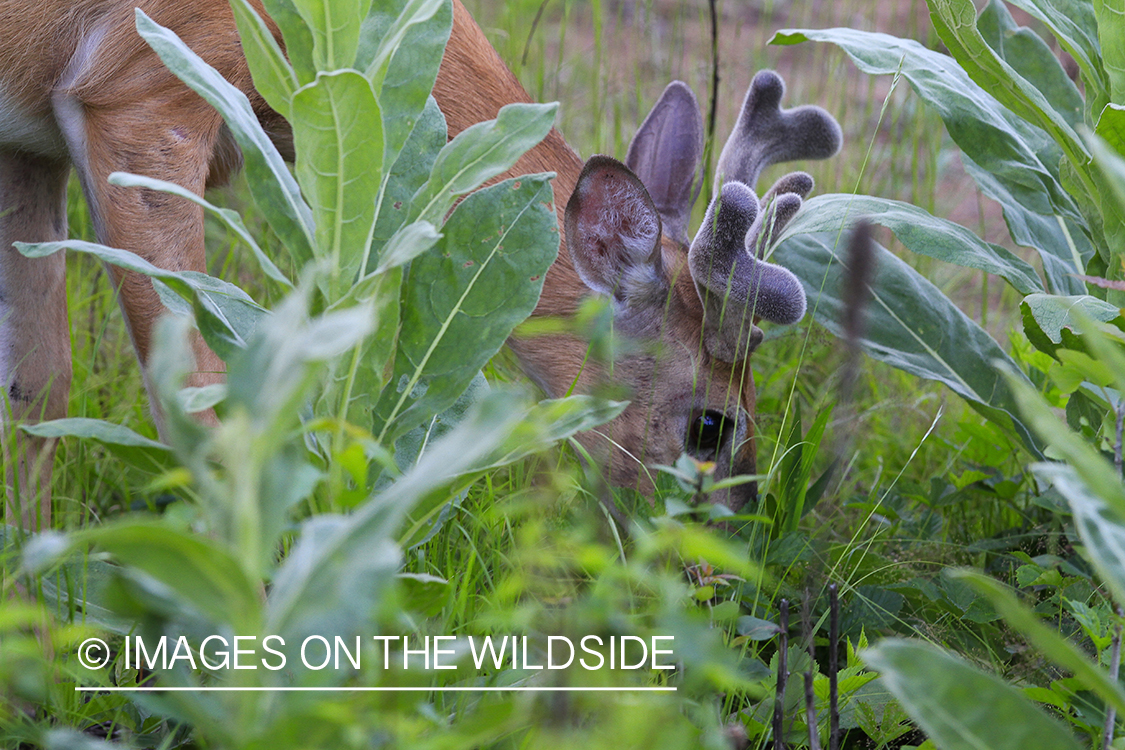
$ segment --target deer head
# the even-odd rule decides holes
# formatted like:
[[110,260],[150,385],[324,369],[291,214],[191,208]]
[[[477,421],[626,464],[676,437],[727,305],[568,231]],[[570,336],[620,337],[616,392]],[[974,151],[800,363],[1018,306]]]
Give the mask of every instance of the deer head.
[[[615,331],[643,345],[614,365],[612,378],[633,385],[633,400],[626,412],[603,432],[620,449],[613,452],[610,475],[614,484],[650,487],[650,464],[671,464],[685,451],[698,460],[715,462],[715,478],[755,473],[754,427],[755,396],[749,358],[764,338],[758,319],[788,325],[802,319],[807,305],[801,284],[790,271],[760,259],[772,239],[795,214],[814,185],[811,176],[799,171],[782,177],[759,199],[752,189],[761,171],[772,163],[832,156],[840,148],[841,132],[834,119],[820,107],[779,108],[785,85],[776,73],[764,70],[753,79],[734,129],[718,160],[715,195],[693,240],[688,243],[687,224],[701,181],[698,174],[703,148],[703,125],[696,99],[685,83],[670,83],[632,141],[624,164],[603,155],[588,160],[565,210],[566,243],[576,272],[589,290],[612,299]],[[737,510],[757,494],[754,485],[740,485],[713,498]]]

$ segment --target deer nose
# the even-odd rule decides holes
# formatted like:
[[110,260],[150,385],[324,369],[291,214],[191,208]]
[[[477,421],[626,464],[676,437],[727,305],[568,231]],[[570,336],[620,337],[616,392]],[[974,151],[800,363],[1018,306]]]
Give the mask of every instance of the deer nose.
[[[736,431],[725,450],[726,456],[721,456],[716,463],[717,471],[717,479],[756,473],[756,454],[751,426],[751,415],[740,406]],[[754,504],[757,499],[757,482],[749,482],[733,486],[714,495],[711,500],[726,506],[736,513],[745,506]]]

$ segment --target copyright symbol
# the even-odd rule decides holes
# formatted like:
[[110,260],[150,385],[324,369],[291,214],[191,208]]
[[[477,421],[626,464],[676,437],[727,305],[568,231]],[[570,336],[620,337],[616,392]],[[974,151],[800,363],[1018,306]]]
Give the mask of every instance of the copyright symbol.
[[110,659],[110,651],[108,645],[102,640],[98,638],[87,638],[79,647],[77,654],[79,663],[85,668],[92,670],[97,670],[107,665]]

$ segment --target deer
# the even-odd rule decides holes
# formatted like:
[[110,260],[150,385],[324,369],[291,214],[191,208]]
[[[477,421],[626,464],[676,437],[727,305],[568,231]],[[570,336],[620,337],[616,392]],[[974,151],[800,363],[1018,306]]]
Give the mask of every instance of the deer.
[[[840,149],[841,130],[829,113],[813,105],[782,110],[783,81],[767,70],[756,75],[717,166],[715,197],[697,234],[689,241],[687,224],[702,182],[703,125],[696,97],[684,83],[671,83],[640,126],[623,162],[597,155],[585,163],[556,130],[520,159],[509,174],[554,172],[555,206],[562,232],[559,256],[547,274],[535,316],[571,317],[588,294],[609,298],[616,331],[640,345],[611,366],[585,362],[588,344],[572,334],[512,338],[509,343],[528,375],[552,398],[610,377],[629,386],[634,399],[616,420],[579,438],[595,460],[606,463],[611,484],[652,490],[651,465],[673,463],[683,452],[713,464],[716,478],[755,473],[755,389],[749,359],[764,337],[758,321],[793,324],[806,312],[805,294],[794,274],[759,257],[813,188],[812,177],[802,172],[788,173],[758,198],[753,188],[762,170],[773,163],[830,157]],[[0,376],[5,462],[18,452],[19,510],[10,499],[7,518],[29,528],[49,525],[51,512],[49,484],[56,443],[22,434],[10,440],[10,425],[64,417],[72,377],[63,256],[25,259],[12,243],[56,241],[67,237],[66,183],[75,169],[100,243],[134,251],[160,268],[205,271],[202,209],[184,199],[109,185],[109,173],[127,171],[176,183],[197,193],[226,182],[239,165],[240,154],[218,114],[167,70],[134,30],[134,4],[175,33],[247,96],[261,124],[287,158],[293,158],[288,124],[255,91],[227,0],[8,0],[0,6]],[[452,137],[475,123],[494,118],[504,104],[532,101],[459,0],[453,0],[453,27],[433,92]],[[163,308],[148,278],[110,268],[135,354],[145,372],[155,323]],[[222,380],[224,364],[197,336],[192,343],[197,365],[187,384],[198,386]],[[737,511],[756,496],[753,482],[717,492],[714,499]],[[280,43],[282,37],[258,0],[251,2]]]

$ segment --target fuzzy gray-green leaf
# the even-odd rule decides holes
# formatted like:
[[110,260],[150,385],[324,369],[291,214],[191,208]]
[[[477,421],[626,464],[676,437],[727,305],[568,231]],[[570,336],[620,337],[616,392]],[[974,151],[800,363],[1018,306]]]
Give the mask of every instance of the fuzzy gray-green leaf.
[[1050,717],[1013,687],[933,645],[919,641],[888,639],[862,653],[861,657],[870,667],[879,671],[884,684],[937,746],[945,750],[1025,750],[1033,747],[1037,750],[1077,750],[1081,747],[1064,726]]
[[345,290],[366,265],[375,221],[376,204],[383,171],[383,135],[381,110],[368,81],[355,70],[318,75],[314,84],[302,88],[293,98],[292,119],[297,158],[296,172],[314,210],[318,250],[331,260],[331,271]]
[[391,439],[450,406],[488,359],[499,350],[514,327],[531,313],[537,303],[547,269],[557,254],[559,238],[547,175],[519,177],[476,192],[464,200],[442,228],[442,238],[435,247],[412,262],[403,292],[403,314],[392,384],[377,406],[375,433]]
[[803,233],[838,230],[851,225],[859,216],[891,229],[902,243],[913,252],[951,263],[988,272],[1002,277],[1023,294],[1045,291],[1035,272],[1029,265],[1005,249],[982,240],[964,227],[934,216],[922,209],[907,203],[864,195],[824,194],[813,197],[787,226],[781,239]]
[[356,68],[364,72],[377,92],[387,116],[385,120],[385,164],[393,163],[422,114],[437,76],[443,50],[452,29],[452,6],[448,0],[397,0],[374,4],[362,27]]
[[311,259],[315,233],[313,217],[283,159],[260,125],[245,95],[226,80],[191,50],[172,32],[156,24],[142,10],[136,9],[136,22],[138,31],[173,73],[219,111],[241,149],[247,174],[247,181],[255,203],[298,262],[302,263]]
[[[1022,422],[1009,388],[993,363],[1006,361],[1014,371],[1015,365],[994,339],[961,311],[939,289],[891,253],[876,244],[876,274],[871,286],[872,300],[867,309],[866,333],[860,343],[869,355],[905,371],[946,384],[984,416],[1019,435],[1034,455],[1040,455],[1037,441]],[[793,236],[779,246],[771,259],[794,272],[802,282],[809,300],[809,309],[818,321],[839,336],[843,312],[842,291],[844,264],[836,245],[840,233],[822,233]]]
[[512,167],[518,158],[545,138],[554,122],[557,104],[509,104],[500,110],[496,119],[471,126],[459,134],[444,147],[436,158],[430,178],[418,191],[412,199],[410,214],[411,219],[424,219],[437,226],[459,196],[470,191]]
[[99,420],[83,418],[67,418],[30,424],[21,425],[20,429],[29,434],[45,438],[75,437],[99,443],[128,464],[149,472],[165,471],[174,464],[172,452],[168,446],[140,435],[127,427]]

